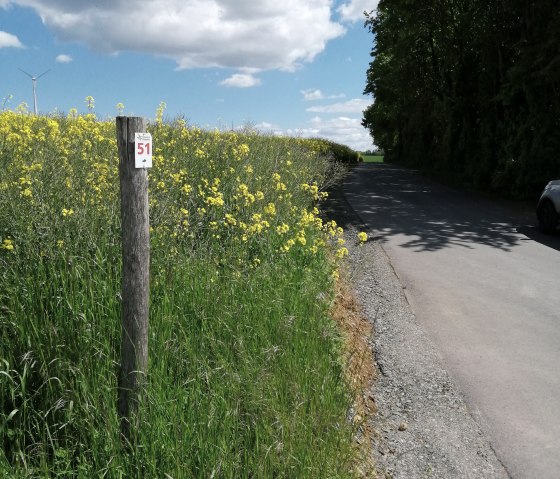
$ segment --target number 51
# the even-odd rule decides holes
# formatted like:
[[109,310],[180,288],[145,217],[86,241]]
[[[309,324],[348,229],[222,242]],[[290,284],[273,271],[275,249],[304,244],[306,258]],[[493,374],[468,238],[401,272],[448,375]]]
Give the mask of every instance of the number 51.
[[145,155],[150,155],[150,143],[138,143],[137,146],[137,153],[138,155],[142,155],[147,154]]

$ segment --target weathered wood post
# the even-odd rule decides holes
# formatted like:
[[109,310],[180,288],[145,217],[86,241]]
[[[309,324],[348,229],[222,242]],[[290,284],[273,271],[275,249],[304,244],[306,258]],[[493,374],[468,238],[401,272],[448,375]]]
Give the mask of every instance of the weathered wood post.
[[146,121],[139,117],[116,117],[116,128],[119,157],[119,171],[121,198],[122,240],[122,305],[121,322],[122,326],[121,357],[118,390],[118,412],[121,422],[121,431],[124,441],[134,441],[131,436],[136,428],[134,420],[146,381],[148,353],[149,274],[149,229],[148,184],[147,169],[135,167],[135,133],[146,132]]

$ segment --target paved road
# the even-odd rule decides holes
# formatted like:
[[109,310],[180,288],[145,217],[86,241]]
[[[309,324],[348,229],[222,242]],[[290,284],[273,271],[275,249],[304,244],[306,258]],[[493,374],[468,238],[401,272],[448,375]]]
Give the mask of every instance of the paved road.
[[402,283],[419,322],[434,341],[448,369],[462,390],[473,413],[490,435],[493,447],[512,478],[559,479],[560,472],[560,235],[549,237],[539,234],[530,215],[470,193],[461,193],[423,178],[415,172],[389,165],[361,164],[346,181],[344,191],[346,198],[387,252]]

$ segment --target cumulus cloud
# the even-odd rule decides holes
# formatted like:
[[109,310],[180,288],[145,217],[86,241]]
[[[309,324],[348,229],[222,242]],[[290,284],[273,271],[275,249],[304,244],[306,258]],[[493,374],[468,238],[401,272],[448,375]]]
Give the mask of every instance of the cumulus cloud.
[[324,95],[321,90],[317,89],[309,89],[307,90],[301,90],[301,94],[303,95],[303,100],[308,101],[319,100],[324,98]]
[[273,123],[269,123],[269,122],[264,121],[255,125],[255,129],[260,130],[269,131],[278,129],[278,126],[274,125]]
[[294,70],[303,63],[311,61],[324,50],[327,42],[344,34],[346,28],[331,19],[332,0],[285,0],[281,2],[274,0],[161,0],[139,0],[133,5],[127,0],[30,0],[10,0],[15,4],[33,8],[40,16],[44,24],[57,34],[60,40],[84,42],[96,50],[114,53],[122,51],[139,51],[174,59],[180,69],[212,67],[265,70]]
[[317,89],[309,89],[307,90],[301,90],[300,92],[302,95],[304,101],[313,101],[327,99],[331,99],[342,98],[346,96],[343,94],[339,94],[326,96],[321,90]]
[[267,122],[268,121],[264,121],[254,125],[254,128],[258,131],[266,134],[270,134],[279,136],[283,136],[285,134],[281,127],[273,123]]
[[230,87],[247,88],[260,85],[261,83],[260,79],[257,78],[250,74],[234,74],[220,83],[220,85]]
[[357,151],[365,151],[371,148],[373,144],[370,134],[361,124],[361,119],[342,116],[325,120],[318,116],[311,119],[310,123],[307,127],[296,130],[288,130],[287,133],[291,135],[299,135],[305,137],[320,137],[329,139],[335,142],[349,146]]
[[18,38],[18,37],[12,34],[2,31],[0,31],[0,48],[14,47],[17,48],[23,48],[23,45]]
[[71,56],[66,54],[59,54],[56,58],[56,62],[63,63],[69,63],[73,60]]
[[341,17],[343,21],[352,22],[361,21],[365,20],[364,12],[371,12],[372,10],[376,10],[379,2],[379,0],[352,0],[348,2],[341,5],[337,10]]
[[341,144],[347,145],[357,151],[366,151],[372,148],[373,144],[369,131],[364,128],[361,124],[361,118],[352,118],[343,116],[326,119],[317,116],[309,120],[308,124],[300,128],[296,128],[284,129],[276,124],[265,121],[255,124],[254,128],[262,132],[269,133],[280,136],[290,136],[310,138],[316,137],[325,138]]
[[372,100],[364,99],[352,99],[345,102],[341,102],[328,105],[318,106],[307,108],[307,111],[311,112],[320,113],[360,113],[367,108],[370,104]]

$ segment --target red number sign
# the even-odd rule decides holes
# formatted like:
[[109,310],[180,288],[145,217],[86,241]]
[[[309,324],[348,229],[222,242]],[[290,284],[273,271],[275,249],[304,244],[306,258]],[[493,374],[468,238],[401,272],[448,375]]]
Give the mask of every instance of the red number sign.
[[148,133],[135,133],[135,168],[148,168],[152,167],[152,136]]

